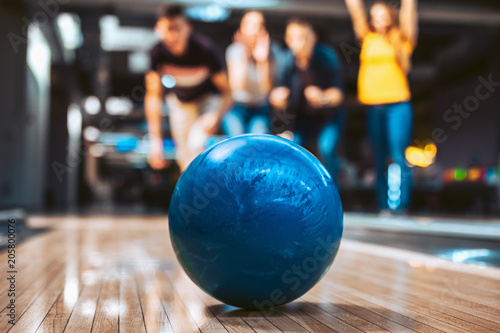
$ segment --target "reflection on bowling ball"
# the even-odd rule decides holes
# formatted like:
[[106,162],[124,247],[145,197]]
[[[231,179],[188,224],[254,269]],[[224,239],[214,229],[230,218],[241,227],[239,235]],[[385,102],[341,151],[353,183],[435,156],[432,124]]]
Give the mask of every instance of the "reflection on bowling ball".
[[222,302],[238,307],[263,309],[272,307],[292,301],[305,293],[317,283],[330,267],[338,250],[343,230],[343,215],[340,197],[332,179],[321,163],[309,152],[288,140],[268,135],[243,135],[220,142],[199,155],[181,176],[177,184],[170,204],[169,221],[170,236],[177,258],[191,280],[206,292]]

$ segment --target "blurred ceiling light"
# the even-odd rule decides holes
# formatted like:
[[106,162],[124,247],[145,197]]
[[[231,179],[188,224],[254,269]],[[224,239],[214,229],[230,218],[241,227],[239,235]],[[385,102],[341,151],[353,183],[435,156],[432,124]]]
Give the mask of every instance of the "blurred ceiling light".
[[174,77],[170,75],[164,75],[161,80],[163,85],[167,88],[170,89],[176,86],[176,81]]
[[101,104],[99,100],[96,96],[90,96],[86,98],[84,102],[84,108],[87,113],[91,115],[95,115],[99,113],[101,110]]
[[237,0],[217,0],[216,3],[234,8],[268,8],[277,7],[281,4],[281,0],[249,0],[245,1]]
[[477,181],[481,179],[482,173],[482,172],[481,168],[470,168],[468,174],[468,180],[471,181]]
[[146,52],[131,52],[128,56],[128,68],[131,73],[138,73],[136,74],[145,73],[150,67],[150,61],[149,54]]
[[435,157],[437,153],[437,148],[435,144],[433,143],[429,143],[425,145],[424,150],[425,152],[431,156]]
[[125,97],[108,97],[105,103],[106,112],[110,115],[119,116],[117,115],[124,116],[129,115],[133,110],[134,107],[132,102],[129,98]]
[[57,25],[64,47],[69,50],[74,50],[81,46],[83,42],[83,35],[82,37],[80,18],[76,14],[66,13],[60,13],[57,18]]
[[126,27],[120,26],[119,17],[112,15],[106,15],[101,18],[99,23],[101,32],[101,47],[106,51],[147,51],[152,48],[154,44],[158,42],[158,38],[153,29],[134,27]]
[[191,7],[186,10],[186,14],[189,18],[206,22],[216,22],[226,20],[230,14],[230,10],[217,4],[209,4],[211,5],[206,5]]
[[89,126],[84,129],[83,134],[84,139],[90,142],[94,142],[98,140],[100,135],[100,131],[98,128],[91,126]]
[[467,177],[467,170],[463,168],[456,168],[454,172],[454,177],[456,181],[462,181],[466,179]]
[[91,155],[95,157],[100,157],[104,156],[107,150],[105,149],[107,148],[100,144],[95,144],[91,146],[90,151]]
[[68,132],[71,137],[75,137],[80,135],[82,126],[82,115],[80,109],[80,107],[76,104],[71,104],[68,109],[67,122],[67,126]]
[[446,169],[444,172],[443,177],[443,179],[445,183],[449,183],[453,181],[454,179],[454,170],[450,169]]
[[50,47],[47,41],[38,25],[34,24],[30,24],[28,31],[28,36],[27,63],[37,80],[41,82],[48,82],[50,76],[51,60],[51,52]]
[[116,143],[116,150],[121,153],[126,153],[135,150],[138,146],[138,140],[134,137],[131,137],[121,140]]
[[405,153],[406,159],[411,165],[415,166],[424,167],[428,167],[434,163],[437,152],[437,148],[434,143],[430,143],[425,145],[424,149],[412,146],[408,147]]
[[240,0],[183,0],[174,0],[175,2],[179,2],[188,5],[194,5],[203,6],[203,5],[207,6],[211,4],[215,4],[222,7],[229,8],[268,8],[277,7],[281,4],[282,0],[248,0],[244,1]]
[[486,182],[489,184],[496,184],[498,183],[499,175],[499,169],[496,167],[490,167],[487,169],[486,176]]
[[99,25],[101,32],[111,31],[118,30],[120,22],[118,17],[114,15],[106,15],[101,17],[99,21]]

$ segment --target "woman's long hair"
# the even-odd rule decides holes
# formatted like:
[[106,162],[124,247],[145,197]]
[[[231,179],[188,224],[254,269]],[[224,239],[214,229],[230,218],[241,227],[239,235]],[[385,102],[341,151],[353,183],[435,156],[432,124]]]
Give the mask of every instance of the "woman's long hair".
[[[236,32],[233,37],[233,42],[237,42],[242,44],[246,46],[250,50],[254,48],[256,43],[256,39],[252,39],[250,40],[243,35],[241,31],[241,24],[240,22],[240,26]],[[261,16],[263,20],[264,26],[266,22],[265,17],[262,12],[252,9],[246,11],[245,11],[242,17],[242,21],[248,15],[252,13],[255,13]]]
[[[377,1],[371,6],[381,5],[387,8],[391,16],[392,24],[387,34],[390,44],[394,47],[396,55],[396,60],[398,64],[401,68],[404,73],[408,73],[411,68],[411,54],[406,53],[403,46],[405,41],[403,36],[399,27],[399,22],[398,11],[396,7],[391,3],[383,1]],[[373,32],[374,30],[370,24],[370,28]]]

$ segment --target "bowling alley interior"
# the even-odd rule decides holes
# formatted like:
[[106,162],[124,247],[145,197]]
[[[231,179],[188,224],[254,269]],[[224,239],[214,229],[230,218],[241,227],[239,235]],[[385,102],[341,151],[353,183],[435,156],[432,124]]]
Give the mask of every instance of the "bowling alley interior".
[[4,0],[0,4],[0,333],[154,332],[500,332],[500,2],[485,0]]

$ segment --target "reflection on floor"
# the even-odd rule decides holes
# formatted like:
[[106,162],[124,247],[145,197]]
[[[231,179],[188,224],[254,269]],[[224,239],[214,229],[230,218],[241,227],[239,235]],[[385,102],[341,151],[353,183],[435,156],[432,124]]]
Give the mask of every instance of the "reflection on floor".
[[457,263],[469,263],[481,266],[491,266],[500,267],[500,221],[457,219],[410,217],[382,217],[375,215],[366,215],[345,213],[345,225],[344,238],[369,243],[394,247],[429,254]]

